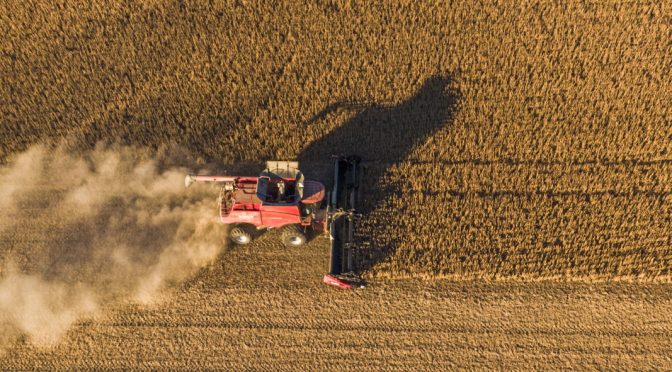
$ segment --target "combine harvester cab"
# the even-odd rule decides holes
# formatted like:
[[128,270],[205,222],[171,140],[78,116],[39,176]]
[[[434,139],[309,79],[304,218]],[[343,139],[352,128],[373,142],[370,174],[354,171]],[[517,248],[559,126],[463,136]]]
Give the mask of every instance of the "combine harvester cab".
[[356,273],[357,249],[355,238],[355,228],[360,216],[356,211],[359,197],[361,174],[361,159],[356,156],[339,156],[335,160],[333,186],[327,197],[327,225],[331,243],[331,247],[329,271],[323,278],[323,283],[345,289],[355,286],[364,287],[363,283]]
[[282,242],[289,247],[297,247],[306,243],[311,230],[324,231],[324,213],[319,213],[325,194],[325,186],[317,181],[305,180],[295,161],[268,161],[265,168],[257,177],[239,176],[216,176],[186,175],[185,186],[189,186],[195,182],[212,182],[221,184],[218,204],[221,223],[230,226],[229,237],[234,244],[241,245],[249,244],[261,229],[282,229]]

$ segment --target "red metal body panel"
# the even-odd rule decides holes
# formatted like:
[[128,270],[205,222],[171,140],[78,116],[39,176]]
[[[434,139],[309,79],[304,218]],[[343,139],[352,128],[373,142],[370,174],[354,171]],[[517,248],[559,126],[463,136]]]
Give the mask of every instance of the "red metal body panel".
[[[260,228],[278,228],[286,225],[295,224],[310,225],[314,222],[317,227],[323,227],[323,223],[320,219],[312,220],[312,215],[302,216],[303,205],[318,203],[324,199],[325,193],[324,185],[316,181],[305,181],[303,198],[299,201],[295,198],[284,198],[270,194],[265,201],[259,199],[257,189],[259,178],[255,177],[210,176],[189,176],[187,186],[191,182],[224,182],[220,196],[220,221],[224,224],[232,224],[241,223],[250,224]],[[296,179],[282,179],[287,188],[295,187]],[[280,179],[271,179],[272,188]]]
[[334,276],[327,274],[323,276],[323,283],[343,289],[349,289],[353,287],[348,283],[342,280],[341,280]]
[[298,205],[279,206],[270,206],[261,204],[261,222],[264,227],[281,227],[290,224],[297,224],[301,223],[301,219],[299,207]]
[[222,216],[220,219],[221,222],[225,224],[243,223],[250,224],[257,226],[262,226],[261,215],[259,211],[234,211],[226,216]]
[[319,182],[307,180],[304,184],[303,196],[301,202],[304,204],[312,204],[317,203],[323,200],[325,196],[325,188],[323,184]]
[[235,185],[235,191],[223,196],[232,198],[230,205],[227,205],[226,200],[222,200],[220,207],[220,219],[223,224],[246,223],[258,226],[262,225],[260,212],[261,202],[256,196],[256,191],[257,177],[237,177],[234,179]]

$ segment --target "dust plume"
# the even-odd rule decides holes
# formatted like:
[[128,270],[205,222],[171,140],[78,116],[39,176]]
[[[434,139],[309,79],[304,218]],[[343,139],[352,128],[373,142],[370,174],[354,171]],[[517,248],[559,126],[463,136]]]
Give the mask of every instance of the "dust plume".
[[0,170],[0,270],[0,350],[21,337],[38,346],[51,346],[58,342],[75,321],[96,315],[107,304],[117,301],[131,301],[145,304],[153,302],[161,291],[179,283],[215,259],[223,247],[223,233],[216,220],[215,200],[211,190],[192,188],[187,192],[184,187],[185,169],[169,165],[166,159],[156,159],[147,152],[132,148],[113,148],[100,146],[85,155],[75,156],[62,148],[36,146],[17,156]]

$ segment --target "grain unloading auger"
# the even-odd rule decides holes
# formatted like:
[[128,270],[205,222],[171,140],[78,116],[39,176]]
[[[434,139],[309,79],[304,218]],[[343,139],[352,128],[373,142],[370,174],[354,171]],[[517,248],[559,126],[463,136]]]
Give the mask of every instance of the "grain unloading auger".
[[297,247],[305,244],[310,236],[321,232],[330,235],[331,249],[329,271],[323,278],[324,283],[341,288],[350,288],[355,285],[362,286],[362,282],[355,273],[356,248],[355,243],[355,227],[359,216],[356,212],[361,174],[360,159],[354,156],[339,156],[334,158],[334,176],[332,189],[328,192],[320,181],[305,180],[297,162],[289,161],[269,161],[259,176],[255,177],[233,176],[198,176],[186,175],[184,186],[188,187],[195,182],[213,182],[221,184],[218,202],[220,218],[220,222],[230,226],[229,238],[234,244],[241,245],[249,244],[261,231],[269,229],[282,229],[282,242],[289,247]]

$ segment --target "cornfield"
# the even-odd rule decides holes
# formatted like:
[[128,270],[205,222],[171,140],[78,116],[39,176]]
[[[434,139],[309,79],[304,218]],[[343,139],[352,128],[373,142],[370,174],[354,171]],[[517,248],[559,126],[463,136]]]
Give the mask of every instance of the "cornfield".
[[666,4],[579,2],[564,4],[525,2],[518,4],[435,4],[408,2],[380,3],[373,6],[347,1],[270,4],[263,2],[128,2],[111,5],[94,2],[8,2],[2,4],[1,78],[3,158],[37,142],[65,140],[77,149],[88,149],[101,140],[157,148],[173,145],[186,147],[195,158],[231,163],[276,158],[299,158],[305,162],[323,162],[333,153],[360,153],[373,167],[368,193],[373,195],[364,231],[371,242],[369,258],[375,274],[386,277],[626,279],[669,281],[672,138],[670,99],[669,9]]
[[375,2],[336,0],[270,2],[261,0],[201,1],[4,1],[0,2],[0,161],[6,163],[33,145],[65,146],[74,154],[85,154],[101,142],[136,147],[162,153],[178,147],[200,164],[216,162],[224,169],[271,159],[299,159],[309,174],[325,175],[331,154],[359,154],[367,165],[361,225],[359,267],[372,282],[392,279],[604,282],[672,282],[672,52],[672,3],[663,2],[618,1],[421,2],[404,0]]

